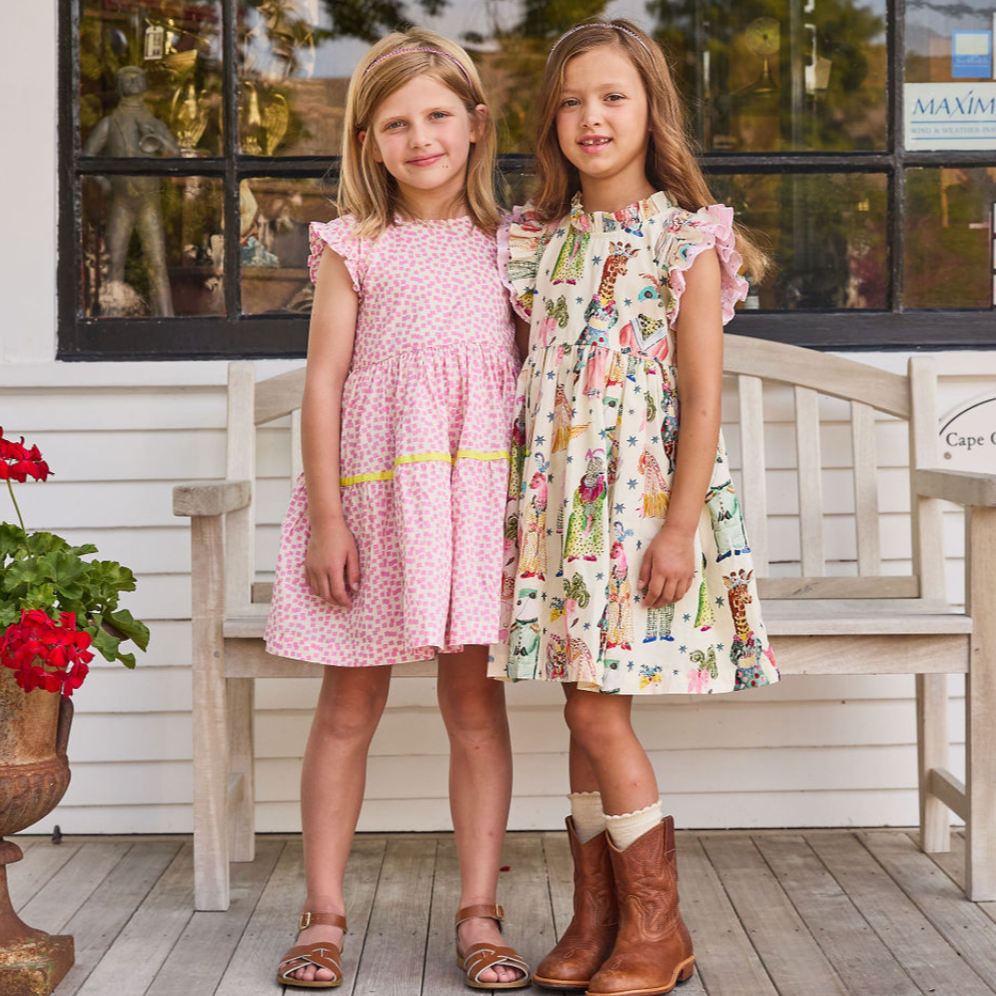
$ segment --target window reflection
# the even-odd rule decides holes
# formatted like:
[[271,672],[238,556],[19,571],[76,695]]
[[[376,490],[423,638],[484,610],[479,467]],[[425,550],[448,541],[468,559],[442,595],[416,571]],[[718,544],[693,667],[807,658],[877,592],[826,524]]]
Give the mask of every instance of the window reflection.
[[882,309],[888,306],[889,270],[887,247],[887,178],[881,174],[745,174],[708,177],[713,194],[736,209],[738,220],[756,232],[760,243],[773,255],[773,271],[760,286],[752,288],[745,307],[784,310],[809,309]]
[[993,227],[996,208],[996,167],[984,168],[921,168],[908,170],[906,176],[904,305],[908,308],[988,308],[996,304],[993,265],[996,237]]
[[311,310],[313,290],[307,267],[309,252],[309,222],[326,221],[335,217],[334,187],[318,179],[254,178],[241,183],[240,190],[242,225],[240,243],[242,313],[307,313]]
[[223,314],[224,310],[223,283],[222,180],[204,177],[154,177],[135,175],[85,177],[81,183],[83,316],[128,317]]
[[[136,150],[123,155],[217,156],[221,154],[221,10],[219,0],[187,0],[183,5],[165,0],[95,0],[84,7],[80,21],[80,132],[84,155],[119,155],[107,149],[107,140],[94,141],[95,129],[108,127],[108,121],[132,104],[125,129],[133,131]],[[162,132],[173,138],[165,141]]]
[[356,5],[334,0],[242,0],[240,7],[241,151],[257,155],[336,155],[340,146],[344,99],[349,76],[369,43],[409,18],[456,39],[472,53],[499,109],[500,150],[505,154],[531,153],[536,96],[550,43],[583,17],[599,15],[631,18],[664,43],[674,59],[676,72],[693,103],[695,128],[705,152],[842,151],[886,147],[886,77],[885,0],[770,0],[746,5],[729,0],[627,0],[557,3],[528,0],[423,0]]

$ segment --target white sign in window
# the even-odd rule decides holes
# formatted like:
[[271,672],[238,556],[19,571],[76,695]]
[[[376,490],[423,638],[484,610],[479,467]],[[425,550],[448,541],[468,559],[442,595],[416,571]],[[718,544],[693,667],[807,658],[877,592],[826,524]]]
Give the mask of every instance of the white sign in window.
[[906,83],[904,89],[904,135],[906,148],[911,151],[934,150],[981,150],[996,149],[996,82],[960,83]]

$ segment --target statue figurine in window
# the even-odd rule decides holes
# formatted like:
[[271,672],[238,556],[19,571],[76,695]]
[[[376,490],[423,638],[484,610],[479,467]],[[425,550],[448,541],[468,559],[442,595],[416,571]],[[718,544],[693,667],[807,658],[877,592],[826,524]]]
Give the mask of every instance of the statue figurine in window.
[[[149,280],[149,310],[153,316],[173,316],[173,305],[167,269],[159,177],[115,175],[104,186],[111,196],[105,236],[109,262],[108,283],[101,295],[101,314],[118,315],[132,312],[126,302],[135,295],[124,283],[126,257],[133,232],[137,229]],[[144,97],[147,88],[145,70],[136,66],[126,66],[117,71],[117,84],[120,97],[117,107],[96,125],[83,147],[83,154],[125,158],[141,158],[160,155],[176,156],[180,154],[179,146],[166,124],[155,116],[146,105]]]

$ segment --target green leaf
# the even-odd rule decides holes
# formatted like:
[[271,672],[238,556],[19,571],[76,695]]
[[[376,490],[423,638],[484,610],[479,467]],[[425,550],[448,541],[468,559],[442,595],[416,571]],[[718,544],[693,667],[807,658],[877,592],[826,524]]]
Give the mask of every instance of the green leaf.
[[134,653],[127,653],[123,654],[119,653],[116,658],[127,668],[132,669],[136,668],[136,661]]
[[69,546],[68,542],[55,534],[47,532],[37,532],[30,534],[27,538],[27,549],[33,555],[39,557],[55,551],[68,550]]
[[0,524],[0,560],[18,558],[19,553],[22,557],[26,547],[26,537],[24,531],[17,525],[5,522]]
[[147,650],[150,634],[146,625],[133,617],[130,611],[122,609],[107,616],[108,621],[135,643],[138,648],[143,651]]
[[103,628],[86,626],[86,630],[91,634],[93,647],[97,649],[106,660],[113,661],[119,658],[119,653],[118,648],[121,641],[107,633]]
[[88,573],[88,565],[77,557],[63,550],[58,550],[47,554],[38,561],[39,567],[44,570],[56,589],[67,599],[81,599],[85,591],[80,581]]

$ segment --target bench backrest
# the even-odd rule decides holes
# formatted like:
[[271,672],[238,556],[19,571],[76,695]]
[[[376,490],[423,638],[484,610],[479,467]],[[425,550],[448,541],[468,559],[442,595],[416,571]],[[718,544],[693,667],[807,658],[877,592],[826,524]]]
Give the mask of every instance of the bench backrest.
[[[906,377],[822,352],[741,336],[725,336],[724,430],[734,466],[739,465],[739,489],[761,595],[768,598],[919,598],[933,602],[945,599],[941,502],[910,493],[911,574],[883,574],[876,427],[893,420],[906,424],[900,460],[909,470],[937,466],[936,376],[929,356],[911,358]],[[227,476],[231,479],[256,481],[256,427],[290,416],[291,482],[300,472],[300,408],[306,374],[303,368],[256,383],[254,363],[242,361],[229,365]],[[229,516],[226,532],[227,610],[231,616],[251,612],[250,604],[269,601],[270,584],[254,584],[255,502]],[[831,428],[838,436],[848,421],[853,514],[839,515],[840,495],[835,493],[837,511],[825,511],[821,438]],[[798,505],[798,554],[772,556],[773,530],[784,539],[785,508],[769,508],[769,480],[774,472],[794,474]],[[843,558],[825,544],[826,517],[853,519],[853,547],[848,539]],[[790,421],[794,440],[794,466],[786,432]],[[765,422],[766,407],[777,409],[778,418]]]

